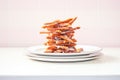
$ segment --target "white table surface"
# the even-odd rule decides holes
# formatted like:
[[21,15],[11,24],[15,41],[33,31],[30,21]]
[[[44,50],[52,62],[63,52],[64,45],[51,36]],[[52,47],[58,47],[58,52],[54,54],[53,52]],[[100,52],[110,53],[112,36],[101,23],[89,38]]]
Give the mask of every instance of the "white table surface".
[[120,75],[120,48],[103,48],[102,52],[104,55],[99,59],[91,61],[86,62],[68,63],[53,63],[43,62],[31,60],[26,56],[27,50],[26,52],[26,47],[1,47],[0,50],[0,76],[7,75],[18,75],[16,76],[31,75],[35,76],[44,75],[77,75],[75,76],[82,75]]

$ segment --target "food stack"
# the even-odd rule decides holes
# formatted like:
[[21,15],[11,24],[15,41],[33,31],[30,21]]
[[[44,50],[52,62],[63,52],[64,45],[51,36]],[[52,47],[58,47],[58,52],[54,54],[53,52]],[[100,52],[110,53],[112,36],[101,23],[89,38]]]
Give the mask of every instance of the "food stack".
[[48,47],[45,52],[46,53],[78,53],[84,50],[81,48],[76,49],[75,47],[76,45],[77,40],[74,38],[73,39],[74,35],[76,29],[80,29],[80,27],[76,27],[74,28],[72,27],[72,23],[78,18],[76,17],[74,18],[70,18],[66,20],[62,21],[58,20],[52,21],[54,22],[45,23],[43,27],[43,28],[47,29],[47,32],[39,32],[42,34],[48,34],[47,39],[48,40],[45,44],[47,47],[48,45]]

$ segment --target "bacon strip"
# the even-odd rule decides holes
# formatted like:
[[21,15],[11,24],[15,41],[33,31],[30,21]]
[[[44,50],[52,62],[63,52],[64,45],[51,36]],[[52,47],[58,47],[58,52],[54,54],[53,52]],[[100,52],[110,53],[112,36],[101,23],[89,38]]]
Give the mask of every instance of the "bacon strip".
[[84,50],[81,48],[76,49],[75,47],[76,45],[77,40],[73,38],[74,34],[74,30],[80,29],[80,27],[77,27],[73,28],[72,26],[73,22],[78,18],[76,17],[74,18],[70,18],[62,21],[58,20],[52,21],[54,22],[49,22],[44,24],[43,28],[45,28],[49,31],[47,32],[40,32],[40,34],[48,34],[48,36],[46,38],[49,40],[44,44],[48,46],[50,46],[46,49],[45,53],[78,53]]

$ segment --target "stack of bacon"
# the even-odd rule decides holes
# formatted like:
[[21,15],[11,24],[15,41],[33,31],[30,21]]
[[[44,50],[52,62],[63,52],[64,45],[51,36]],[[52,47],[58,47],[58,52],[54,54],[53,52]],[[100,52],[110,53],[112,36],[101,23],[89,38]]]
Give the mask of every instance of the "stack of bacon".
[[74,18],[70,18],[66,20],[62,21],[58,20],[52,21],[54,22],[45,23],[43,27],[44,28],[45,28],[49,31],[47,32],[40,32],[40,34],[48,34],[47,39],[49,40],[44,44],[48,46],[48,47],[45,52],[46,53],[78,53],[84,50],[81,48],[76,49],[75,47],[76,45],[76,39],[73,38],[74,34],[74,30],[79,29],[80,29],[80,27],[76,27],[74,28],[71,26],[73,22],[78,18],[76,17]]

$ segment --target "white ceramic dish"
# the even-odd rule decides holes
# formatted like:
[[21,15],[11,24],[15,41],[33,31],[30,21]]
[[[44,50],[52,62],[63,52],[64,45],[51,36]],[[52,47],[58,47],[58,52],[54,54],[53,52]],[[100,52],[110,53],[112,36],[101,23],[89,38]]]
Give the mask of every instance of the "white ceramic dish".
[[78,56],[86,55],[90,55],[91,54],[100,52],[102,49],[102,48],[94,46],[86,45],[77,45],[76,48],[83,48],[83,50],[85,50],[80,53],[44,53],[44,52],[47,47],[48,46],[36,46],[30,47],[28,48],[28,52],[34,54],[46,56],[76,56],[80,55]]
[[30,59],[39,61],[50,62],[80,62],[94,60],[100,58],[100,56],[98,56],[87,58],[80,58],[68,59],[69,58],[64,59],[56,58],[58,59],[54,58],[43,58],[33,57],[29,56]]
[[77,55],[79,56],[63,56],[65,57],[61,56],[63,57],[59,56],[47,56],[37,55],[32,53],[28,53],[27,56],[40,58],[48,58],[61,59],[69,59],[82,58],[89,58],[99,56],[103,53],[98,52],[100,53],[94,53],[90,55],[85,55],[81,56]]

